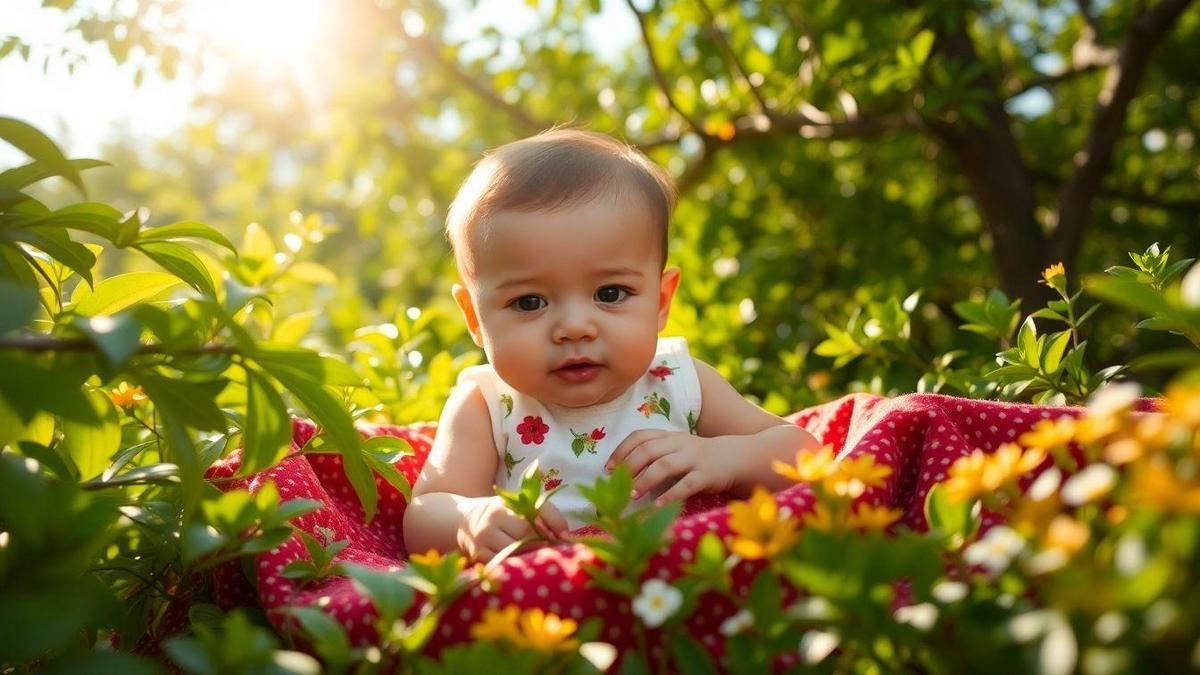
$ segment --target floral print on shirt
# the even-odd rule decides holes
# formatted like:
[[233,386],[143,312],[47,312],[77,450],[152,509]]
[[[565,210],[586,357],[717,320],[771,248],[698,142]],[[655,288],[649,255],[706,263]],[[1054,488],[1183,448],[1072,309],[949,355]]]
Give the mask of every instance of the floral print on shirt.
[[679,367],[669,367],[667,360],[661,361],[659,366],[655,366],[648,371],[649,375],[656,377],[665,382],[667,378],[673,374]]
[[648,419],[655,413],[663,415],[666,419],[670,420],[670,414],[671,406],[669,401],[665,397],[661,397],[656,391],[646,396],[645,395],[643,402],[637,409],[640,412]]
[[580,433],[576,432],[572,429],[570,429],[573,439],[571,447],[573,452],[576,457],[580,457],[584,451],[592,454],[596,454],[596,444],[605,437],[605,427],[593,428],[590,432]]
[[516,426],[516,432],[520,435],[522,444],[540,444],[544,441],[546,433],[550,430],[549,426],[545,424],[540,416],[525,416],[523,422]]

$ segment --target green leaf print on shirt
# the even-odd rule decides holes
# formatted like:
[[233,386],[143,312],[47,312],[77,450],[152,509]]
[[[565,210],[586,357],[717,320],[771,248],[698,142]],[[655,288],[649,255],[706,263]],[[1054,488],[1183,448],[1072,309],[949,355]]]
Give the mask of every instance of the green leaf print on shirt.
[[504,460],[507,476],[510,480],[512,477],[512,470],[517,464],[525,460],[525,457],[520,458],[516,458],[506,449],[504,455]]
[[655,413],[663,415],[666,419],[670,420],[670,411],[671,407],[669,402],[665,397],[661,397],[656,391],[644,397],[644,402],[636,409],[640,412],[648,419]]
[[592,454],[597,454],[596,444],[605,437],[605,427],[593,428],[590,432],[582,433],[573,432],[573,429],[569,429],[574,438],[572,442],[572,450],[576,457],[580,457],[583,452],[588,452]]
[[513,408],[513,399],[511,395],[507,394],[501,394],[499,398],[501,403],[505,410],[504,417],[506,418],[510,416]]
[[697,435],[697,425],[698,421],[696,416],[695,411],[688,410],[686,419],[688,427],[689,433],[693,435]]

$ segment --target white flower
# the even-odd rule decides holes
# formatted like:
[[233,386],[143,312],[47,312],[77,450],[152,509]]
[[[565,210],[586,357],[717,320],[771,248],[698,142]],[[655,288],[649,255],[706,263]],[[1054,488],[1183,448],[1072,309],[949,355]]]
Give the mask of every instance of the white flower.
[[990,529],[984,537],[967,548],[964,554],[964,560],[971,565],[982,565],[990,572],[994,574],[1002,571],[1008,567],[1014,557],[1023,550],[1025,543],[1023,538],[1011,528],[1003,525],[999,525]]
[[659,579],[649,579],[643,583],[640,594],[634,600],[632,604],[633,611],[648,627],[655,628],[661,625],[681,606],[683,597],[681,592],[673,586]]
[[802,636],[799,646],[799,653],[803,661],[807,664],[815,664],[823,660],[837,647],[839,640],[837,635],[830,632],[815,630],[809,630]]
[[1194,264],[1183,278],[1180,289],[1180,298],[1184,305],[1193,308],[1200,308],[1200,262]]
[[934,626],[938,617],[938,610],[936,606],[930,603],[921,603],[919,604],[906,606],[898,608],[893,615],[897,622],[908,624],[925,633]]
[[1035,501],[1041,501],[1050,497],[1057,491],[1061,484],[1062,480],[1062,472],[1056,467],[1051,467],[1040,474],[1029,487],[1026,494],[1029,498]]
[[966,597],[969,592],[969,586],[963,582],[955,581],[944,581],[938,583],[932,587],[931,593],[934,598],[940,602],[948,604],[960,601]]
[[1088,404],[1088,410],[1090,414],[1098,416],[1106,416],[1116,414],[1132,406],[1141,394],[1141,386],[1131,382],[1123,382],[1119,383],[1110,383],[1095,392],[1090,398]]
[[1062,549],[1048,549],[1039,552],[1028,559],[1025,563],[1025,570],[1031,574],[1036,575],[1048,574],[1061,568],[1069,562],[1069,557]]
[[1063,503],[1069,506],[1077,506],[1097,500],[1111,491],[1117,481],[1117,471],[1110,466],[1102,463],[1097,463],[1088,466],[1070,477],[1062,486],[1061,495]]
[[722,635],[727,636],[732,636],[740,633],[750,628],[754,622],[754,615],[747,610],[743,609],[735,614],[727,618],[722,624],[719,629]]

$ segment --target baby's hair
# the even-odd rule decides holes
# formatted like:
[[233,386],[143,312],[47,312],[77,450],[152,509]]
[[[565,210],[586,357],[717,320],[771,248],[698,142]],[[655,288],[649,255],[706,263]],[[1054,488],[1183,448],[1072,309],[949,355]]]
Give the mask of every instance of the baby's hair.
[[666,259],[667,226],[676,198],[676,189],[669,175],[637,149],[602,133],[568,128],[557,128],[498,147],[480,160],[457,194],[449,210],[445,230],[451,245],[460,253],[464,239],[489,217],[500,212],[549,212],[583,203],[602,196],[617,196],[630,189],[639,194],[654,220],[661,245],[663,265]]

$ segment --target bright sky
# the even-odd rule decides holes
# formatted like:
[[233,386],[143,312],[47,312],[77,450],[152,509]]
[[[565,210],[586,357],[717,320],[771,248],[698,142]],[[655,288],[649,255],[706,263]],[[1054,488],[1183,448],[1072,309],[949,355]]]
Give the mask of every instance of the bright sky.
[[[117,66],[103,45],[86,45],[78,35],[66,33],[71,20],[61,11],[43,8],[41,0],[0,0],[0,39],[16,34],[35,46],[49,46],[49,50],[35,49],[28,64],[14,53],[0,61],[0,82],[8,94],[0,100],[0,116],[16,117],[33,124],[51,136],[71,157],[96,157],[104,140],[123,127],[132,131],[137,138],[149,140],[166,136],[187,120],[196,87],[217,86],[210,82],[197,83],[193,75],[185,70],[169,82],[149,72],[140,87],[133,87],[133,68]],[[286,70],[294,77],[311,77],[312,72],[281,65],[310,62],[319,55],[297,51],[299,45],[311,45],[314,41],[305,38],[322,30],[324,12],[331,11],[339,0],[190,0],[197,19],[189,22],[225,47],[239,46],[242,58],[260,68]],[[462,7],[449,26],[449,38],[458,42],[480,33],[485,26],[500,27],[503,34],[520,35],[536,24],[537,13],[522,0],[488,0],[469,12],[467,0],[449,0],[447,4]],[[637,37],[637,24],[622,1],[605,0],[602,13],[585,26],[590,45],[602,54],[614,54]],[[43,57],[65,46],[89,55],[71,75],[60,61],[43,73]],[[0,169],[23,159],[23,155],[0,143]],[[79,0],[78,6],[108,8],[108,0]],[[273,33],[261,30],[264,24],[278,27]]]

